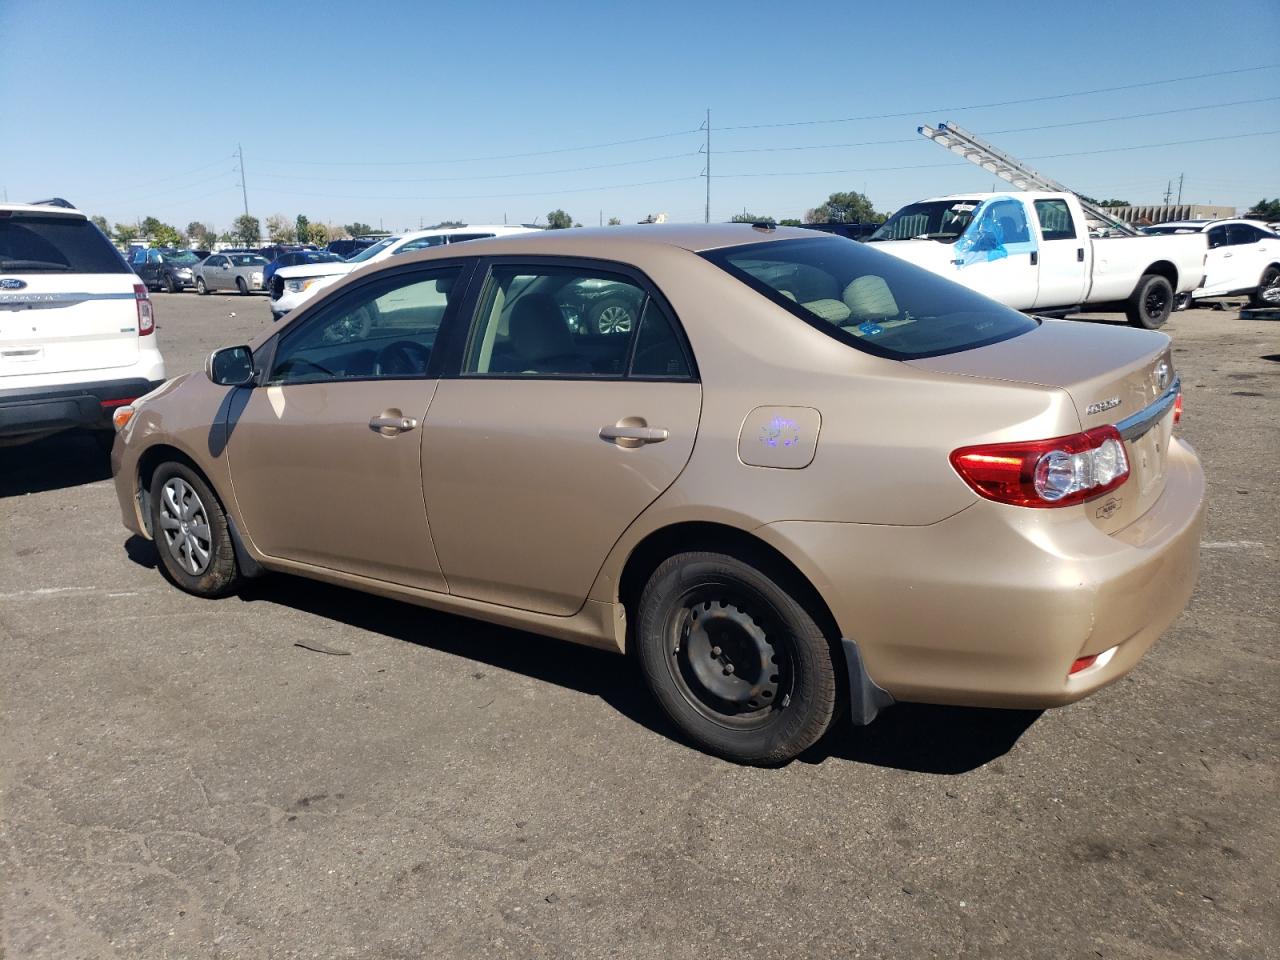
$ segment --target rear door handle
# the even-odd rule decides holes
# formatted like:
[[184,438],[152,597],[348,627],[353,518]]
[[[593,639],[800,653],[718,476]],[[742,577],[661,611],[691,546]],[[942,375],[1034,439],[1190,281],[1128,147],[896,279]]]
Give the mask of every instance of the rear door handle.
[[670,434],[666,429],[641,426],[612,425],[603,427],[599,430],[599,436],[603,439],[611,441],[631,441],[623,445],[632,446],[665,441]]
[[1084,262],[1084,248],[1077,248],[1077,262]]
[[382,415],[371,418],[369,422],[369,428],[385,436],[394,436],[402,432],[413,430],[418,426],[418,421],[414,418],[403,416],[397,411],[385,411]]

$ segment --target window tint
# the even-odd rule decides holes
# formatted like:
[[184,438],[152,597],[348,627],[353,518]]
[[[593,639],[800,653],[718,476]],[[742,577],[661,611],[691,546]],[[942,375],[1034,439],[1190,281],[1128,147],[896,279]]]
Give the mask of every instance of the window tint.
[[[703,253],[706,258],[816,328],[849,345],[884,356],[907,359],[952,353],[1008,339],[1037,328],[1035,321],[999,303],[927,271],[862,245],[839,238],[823,237],[810,240],[781,240]],[[779,324],[778,337],[787,336],[786,324]]]
[[451,235],[447,238],[449,243],[458,243],[467,241],[494,237],[496,235],[489,233],[476,233],[472,234],[455,234]]
[[1228,224],[1227,229],[1227,245],[1234,245],[1249,244],[1261,239],[1261,235],[1251,226],[1244,224]]
[[405,379],[425,376],[436,337],[447,308],[454,296],[461,267],[396,275],[371,282],[335,300],[285,336],[276,355],[270,381],[274,383],[297,383],[372,378]]
[[1064,200],[1053,199],[1049,200],[1036,200],[1033,205],[1040,225],[1044,241],[1072,239],[1077,236],[1068,205]]
[[432,247],[446,244],[446,238],[439,235],[431,235],[433,236],[423,237],[407,242],[392,253],[396,256]]
[[162,263],[162,258],[160,252],[154,249],[147,252],[147,261],[149,264],[158,265]]
[[980,202],[976,200],[942,200],[911,204],[899,210],[871,235],[870,240],[876,242],[920,238],[927,238],[949,243],[955,241],[968,227]]
[[90,221],[76,217],[15,215],[0,219],[0,273],[64,272],[71,273],[130,273],[129,266],[98,228]]
[[647,295],[638,285],[620,276],[578,268],[540,268],[497,266],[492,271],[483,296],[463,366],[463,374],[519,376],[622,377],[631,343]]
[[688,361],[679,339],[667,315],[654,300],[649,299],[644,308],[631,367],[631,376],[641,378],[689,378],[691,374]]
[[1211,228],[1208,232],[1208,246],[1211,249],[1225,245],[1227,241],[1227,232],[1225,226]]

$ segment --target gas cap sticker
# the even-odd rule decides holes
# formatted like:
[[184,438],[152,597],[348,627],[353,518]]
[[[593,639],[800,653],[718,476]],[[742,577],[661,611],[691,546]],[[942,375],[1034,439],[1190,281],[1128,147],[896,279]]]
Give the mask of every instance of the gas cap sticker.
[[745,418],[739,435],[738,456],[745,465],[783,469],[801,469],[809,465],[814,459],[822,418],[816,409],[796,406],[764,406],[753,409]]

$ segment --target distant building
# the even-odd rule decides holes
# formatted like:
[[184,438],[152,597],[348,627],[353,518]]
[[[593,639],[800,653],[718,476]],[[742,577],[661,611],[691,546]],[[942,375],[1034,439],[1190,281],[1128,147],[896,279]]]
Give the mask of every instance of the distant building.
[[1148,225],[1180,220],[1211,220],[1233,218],[1237,215],[1235,207],[1194,204],[1166,204],[1164,205],[1109,207],[1103,208],[1110,214],[1123,222],[1141,225]]

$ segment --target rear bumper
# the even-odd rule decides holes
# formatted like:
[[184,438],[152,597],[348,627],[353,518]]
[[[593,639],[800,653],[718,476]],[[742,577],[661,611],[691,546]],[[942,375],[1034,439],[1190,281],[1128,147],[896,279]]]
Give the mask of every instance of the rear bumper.
[[162,381],[133,378],[53,386],[0,389],[0,436],[11,437],[26,435],[37,436],[74,428],[110,428],[113,409],[147,393],[159,386]]
[[[897,700],[976,706],[1044,708],[1071,703],[1124,676],[1179,615],[1190,598],[1197,577],[1205,484],[1199,461],[1189,446],[1175,440],[1170,449],[1166,487],[1157,502],[1138,520],[1110,537],[1071,511],[1026,510],[982,501],[943,522],[919,528],[797,522],[774,523],[757,531],[800,565],[826,599],[843,634],[856,641],[869,677]],[[1093,667],[1068,675],[1076,658],[1105,653]]]

